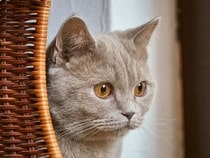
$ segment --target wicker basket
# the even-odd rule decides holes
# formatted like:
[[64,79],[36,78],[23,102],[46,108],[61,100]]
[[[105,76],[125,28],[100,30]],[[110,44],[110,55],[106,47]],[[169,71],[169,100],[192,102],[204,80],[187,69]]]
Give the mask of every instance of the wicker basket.
[[47,28],[48,24],[48,17],[50,4],[50,0],[0,0],[0,158],[6,157],[17,158],[23,158],[30,157],[34,158],[39,157],[50,157],[59,158],[61,157],[51,120],[48,103],[46,85],[46,73],[45,68]]

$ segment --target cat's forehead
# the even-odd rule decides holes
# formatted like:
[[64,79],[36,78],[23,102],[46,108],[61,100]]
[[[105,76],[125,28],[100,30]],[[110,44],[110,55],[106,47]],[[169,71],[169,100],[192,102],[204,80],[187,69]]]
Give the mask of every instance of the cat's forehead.
[[[135,47],[132,41],[130,41],[114,33],[109,33],[111,34],[107,34],[97,35],[95,38],[97,45],[96,52],[99,57],[99,61],[97,62],[101,62],[105,63],[101,65],[106,65],[107,71],[114,71],[112,77],[116,80],[122,78],[126,80],[128,77],[131,82],[135,81],[139,81],[140,77],[144,77],[147,70],[145,63],[146,57],[147,56],[141,56]],[[143,49],[142,49],[142,51],[147,51]],[[142,52],[145,53],[147,52]]]
[[118,62],[123,62],[128,66],[130,61],[133,65],[134,66],[137,64],[142,67],[145,65],[147,59],[147,55],[146,48],[136,49],[135,45],[134,45],[133,41],[127,39],[119,34],[114,32],[114,33],[105,34],[99,35],[96,36],[96,46],[97,44],[96,50],[97,54],[102,56],[102,58],[104,58],[110,61],[111,62],[117,63]]

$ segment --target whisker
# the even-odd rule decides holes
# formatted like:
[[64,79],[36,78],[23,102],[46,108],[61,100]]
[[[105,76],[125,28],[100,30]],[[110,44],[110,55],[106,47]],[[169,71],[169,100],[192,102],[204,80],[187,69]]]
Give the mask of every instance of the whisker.
[[[143,143],[141,143],[145,145],[141,148],[139,149],[146,150],[144,149],[149,149],[153,150],[152,146],[151,148],[150,140],[152,139],[148,138],[148,134],[147,136],[145,132],[142,128],[142,131],[139,127],[137,130],[137,131],[142,139]],[[150,153],[149,151],[148,153]]]
[[88,139],[94,136],[100,132],[96,129],[90,133],[93,133],[86,138]]
[[[150,136],[150,140],[154,141],[155,140],[151,138],[153,137],[164,140],[173,150],[176,150],[174,145],[168,141],[170,140],[168,139],[174,139],[178,133],[174,133],[173,130],[168,132],[163,133],[164,136],[159,135],[153,131],[148,131],[146,128],[142,127],[145,132]],[[165,136],[168,135],[170,136]]]
[[164,139],[169,146],[174,150],[176,150],[174,145],[173,145],[169,142],[168,138],[166,138]]
[[71,136],[73,134],[74,136],[77,132],[78,134],[78,131],[82,131],[80,130],[86,128],[90,125],[88,125],[90,120],[93,120],[91,119],[85,119],[87,120],[78,121],[68,125],[67,126],[66,128],[68,129],[68,128],[71,130],[66,130],[62,129],[56,130],[59,132],[60,131],[59,135],[58,133],[58,138],[60,139],[66,137],[67,135]]
[[[83,138],[88,135],[88,134],[92,132],[92,130],[96,130],[95,129],[94,127],[88,127],[90,128],[86,128],[86,129],[81,131],[78,133],[77,134],[77,138],[78,140]],[[85,132],[86,132],[86,133],[85,134]]]

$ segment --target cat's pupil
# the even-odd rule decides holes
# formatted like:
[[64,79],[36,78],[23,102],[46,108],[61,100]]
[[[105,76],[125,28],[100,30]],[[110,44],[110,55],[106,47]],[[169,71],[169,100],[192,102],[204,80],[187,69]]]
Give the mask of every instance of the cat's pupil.
[[106,84],[102,85],[101,90],[101,92],[102,94],[106,92],[106,85],[104,85]]
[[138,90],[141,91],[142,91],[143,86],[142,85],[140,82],[138,85]]

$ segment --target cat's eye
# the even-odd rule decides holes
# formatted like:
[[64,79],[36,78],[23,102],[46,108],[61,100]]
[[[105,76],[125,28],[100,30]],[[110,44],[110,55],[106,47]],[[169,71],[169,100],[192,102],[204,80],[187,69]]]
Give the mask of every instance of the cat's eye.
[[97,97],[104,99],[111,95],[112,91],[112,89],[113,89],[111,84],[109,83],[101,83],[96,85],[95,84],[94,90]]
[[145,95],[146,89],[146,83],[147,82],[143,81],[141,82],[135,87],[134,92],[135,96],[137,97],[141,97]]

